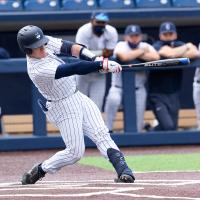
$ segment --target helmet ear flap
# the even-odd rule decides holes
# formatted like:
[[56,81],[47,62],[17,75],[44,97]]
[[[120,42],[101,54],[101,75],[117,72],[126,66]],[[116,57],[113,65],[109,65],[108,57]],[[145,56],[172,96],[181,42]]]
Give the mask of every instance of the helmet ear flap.
[[28,48],[25,48],[24,51],[26,54],[32,54],[32,49]]
[[27,54],[31,54],[32,53],[32,49],[28,48],[24,48],[20,43],[19,45],[20,49],[23,53]]

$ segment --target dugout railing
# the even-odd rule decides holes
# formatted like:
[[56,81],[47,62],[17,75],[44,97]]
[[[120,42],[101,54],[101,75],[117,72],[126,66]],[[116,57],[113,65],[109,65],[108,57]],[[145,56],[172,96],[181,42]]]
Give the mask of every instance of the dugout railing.
[[[123,72],[123,82],[123,93],[127,95],[123,95],[124,109],[124,133],[116,133],[111,135],[116,142],[119,146],[133,146],[156,145],[166,145],[189,144],[200,144],[200,132],[195,130],[193,131],[174,131],[156,132],[152,132],[138,133],[136,130],[135,99],[134,84],[134,77],[135,69],[131,68]],[[64,148],[64,143],[59,135],[48,135],[46,129],[46,120],[45,116],[39,107],[37,103],[37,99],[41,97],[36,88],[29,82],[24,82],[22,78],[22,84],[30,84],[29,93],[26,94],[31,96],[27,97],[27,101],[31,101],[31,109],[30,111],[33,115],[33,133],[31,136],[23,135],[18,136],[12,135],[0,136],[0,151],[21,150],[45,149],[56,148]],[[17,77],[22,75],[28,78],[26,70],[26,63],[25,59],[10,59],[6,60],[0,60],[0,76],[12,75],[10,77]],[[200,65],[200,59],[195,59],[190,65],[184,66],[178,66],[170,67],[170,69],[183,68],[187,70],[193,70]],[[7,83],[13,79],[4,79],[3,87],[7,89],[9,94],[14,93],[16,98],[12,98],[10,102],[13,104],[13,108],[16,108],[15,104],[14,104],[18,96],[6,85],[10,85]],[[150,68],[141,68],[138,70],[168,70],[169,68],[158,67]],[[87,138],[85,138],[85,142],[87,147],[93,147],[95,146],[93,142]],[[11,114],[15,114],[14,110],[10,109],[8,113]],[[3,114],[7,114],[5,109],[3,107],[2,110]],[[4,98],[4,94],[2,92],[1,98]],[[21,111],[17,110],[18,115]],[[22,112],[26,112],[26,109]],[[26,107],[26,103],[24,106]]]

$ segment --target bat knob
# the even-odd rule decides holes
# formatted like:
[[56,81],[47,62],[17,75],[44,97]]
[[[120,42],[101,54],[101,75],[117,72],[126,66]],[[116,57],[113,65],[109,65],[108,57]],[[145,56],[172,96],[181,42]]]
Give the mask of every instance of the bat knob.
[[185,65],[189,64],[190,63],[190,59],[188,58],[181,58],[179,59],[180,63],[180,64]]

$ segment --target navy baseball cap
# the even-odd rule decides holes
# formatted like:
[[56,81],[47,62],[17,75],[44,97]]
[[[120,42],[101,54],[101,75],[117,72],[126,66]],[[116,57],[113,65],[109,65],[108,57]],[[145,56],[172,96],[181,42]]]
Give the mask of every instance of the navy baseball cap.
[[177,31],[176,32],[176,27],[174,23],[170,22],[165,22],[161,24],[160,27],[159,32],[160,34],[165,33],[170,33],[168,32],[176,33]]
[[91,19],[96,19],[94,20],[107,22],[109,21],[109,17],[107,13],[101,12],[93,12],[91,16]]
[[140,26],[136,25],[130,25],[126,27],[125,32],[124,34],[127,35],[138,35],[142,33]]

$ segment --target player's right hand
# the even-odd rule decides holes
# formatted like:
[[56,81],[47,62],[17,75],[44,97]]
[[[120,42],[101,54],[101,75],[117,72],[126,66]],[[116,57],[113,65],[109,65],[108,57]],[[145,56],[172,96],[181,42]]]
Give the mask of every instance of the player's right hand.
[[101,59],[103,63],[103,67],[102,65],[103,69],[101,70],[100,71],[100,72],[107,73],[109,72],[114,73],[118,73],[122,71],[122,68],[120,64],[114,61],[107,60],[109,59],[107,58],[99,57],[98,61]]

